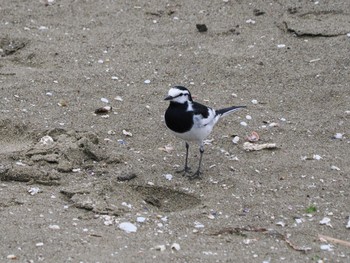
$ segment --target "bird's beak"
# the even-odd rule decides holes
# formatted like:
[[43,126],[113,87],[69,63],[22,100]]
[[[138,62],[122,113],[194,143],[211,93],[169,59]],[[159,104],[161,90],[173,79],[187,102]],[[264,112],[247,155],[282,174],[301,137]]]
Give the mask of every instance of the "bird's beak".
[[173,99],[173,97],[169,95],[165,97],[164,100],[169,100]]

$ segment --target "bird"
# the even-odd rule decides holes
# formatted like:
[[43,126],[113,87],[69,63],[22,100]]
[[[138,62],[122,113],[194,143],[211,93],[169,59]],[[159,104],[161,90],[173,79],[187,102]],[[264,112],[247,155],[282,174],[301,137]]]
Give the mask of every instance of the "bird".
[[[166,126],[179,138],[185,141],[186,153],[184,169],[176,172],[183,173],[183,176],[187,176],[191,179],[199,178],[201,174],[201,167],[204,150],[204,141],[209,135],[220,118],[246,107],[247,106],[233,106],[217,110],[194,101],[193,100],[190,92],[186,87],[180,86],[175,86],[169,89],[167,96],[163,99],[170,102],[164,116]],[[188,174],[192,171],[188,165],[189,142],[198,142],[200,154],[198,169],[191,175]]]

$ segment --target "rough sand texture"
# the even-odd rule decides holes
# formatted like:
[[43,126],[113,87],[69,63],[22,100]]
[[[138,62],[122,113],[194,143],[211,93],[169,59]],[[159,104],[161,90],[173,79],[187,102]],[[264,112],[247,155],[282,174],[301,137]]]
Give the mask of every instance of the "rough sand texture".
[[[350,262],[350,249],[347,243],[321,240],[319,234],[350,242],[348,224],[350,212],[349,184],[350,178],[349,149],[350,119],[350,1],[239,1],[97,1],[45,0],[11,1],[0,0],[0,7],[0,180],[0,262],[35,262]],[[247,109],[227,117],[219,123],[208,139],[212,140],[205,150],[202,180],[189,181],[174,172],[183,164],[185,146],[164,127],[163,115],[168,103],[162,100],[170,87],[176,84],[188,86],[196,100],[216,108],[234,105],[248,105]],[[253,131],[259,132],[261,143],[277,143],[278,149],[247,152],[243,148],[244,139]],[[129,222],[138,227],[136,233],[128,233],[118,228],[121,222]],[[190,164],[195,168],[199,157],[197,145],[191,145]],[[108,116],[93,114],[96,109],[108,105],[113,107]],[[195,24],[206,24],[208,31],[199,33]],[[232,134],[241,137],[237,145],[232,143]],[[170,249],[173,243],[180,244],[180,250]],[[166,246],[164,251],[156,250],[160,244]],[[334,139],[336,133],[344,134],[341,139]],[[172,180],[166,180],[165,174],[173,175]],[[158,149],[167,146],[168,152]],[[248,126],[239,125],[244,120]]]

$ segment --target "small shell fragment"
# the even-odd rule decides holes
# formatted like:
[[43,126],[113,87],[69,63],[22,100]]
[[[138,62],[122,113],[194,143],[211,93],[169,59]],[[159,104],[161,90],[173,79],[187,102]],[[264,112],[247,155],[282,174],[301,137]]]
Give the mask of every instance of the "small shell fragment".
[[14,260],[18,258],[16,257],[18,256],[11,254],[7,256],[7,260],[8,259]]
[[114,99],[118,101],[123,101],[123,98],[120,96],[116,96]]
[[232,143],[237,144],[239,142],[240,138],[239,136],[235,136],[232,140]]
[[322,158],[320,155],[316,154],[314,154],[313,157],[314,160],[321,160]]
[[258,101],[256,99],[252,99],[254,100],[251,100],[252,104],[256,104],[254,105],[258,104]]
[[331,171],[332,170],[340,171],[340,168],[334,165],[332,165],[331,167]]
[[132,137],[133,136],[131,132],[124,130],[122,132],[124,135]]
[[101,101],[105,103],[109,103],[109,100],[105,98],[101,98]]
[[245,122],[243,121],[239,123],[243,126],[247,126],[248,124]]
[[255,142],[259,141],[259,134],[256,132],[255,131],[251,132],[251,134],[247,137],[247,141],[251,142]]
[[105,114],[109,113],[112,109],[112,107],[110,106],[105,106],[100,108],[99,108],[95,110],[95,114]]
[[348,218],[348,222],[347,223],[346,228],[350,229],[350,215]]
[[59,230],[60,228],[60,226],[58,225],[49,225],[49,228],[53,230]]
[[334,135],[334,139],[342,139],[343,138],[343,134],[341,133],[337,133]]
[[325,217],[319,222],[321,226],[322,225],[326,225],[332,227],[331,223],[330,225],[331,219],[327,217]]
[[181,248],[179,244],[178,243],[174,243],[171,245],[171,249],[177,251],[179,251]]
[[28,192],[32,195],[34,195],[40,192],[41,190],[37,187],[33,187],[29,189]]

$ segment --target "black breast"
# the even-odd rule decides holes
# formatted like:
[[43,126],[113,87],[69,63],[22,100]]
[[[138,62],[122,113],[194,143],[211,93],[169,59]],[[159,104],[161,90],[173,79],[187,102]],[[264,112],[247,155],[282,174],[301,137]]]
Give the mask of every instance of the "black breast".
[[193,124],[193,112],[186,111],[188,106],[187,102],[183,104],[172,102],[170,102],[170,104],[168,108],[165,113],[165,122],[168,128],[175,132],[179,133],[183,133],[189,131],[191,128]]

